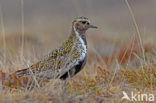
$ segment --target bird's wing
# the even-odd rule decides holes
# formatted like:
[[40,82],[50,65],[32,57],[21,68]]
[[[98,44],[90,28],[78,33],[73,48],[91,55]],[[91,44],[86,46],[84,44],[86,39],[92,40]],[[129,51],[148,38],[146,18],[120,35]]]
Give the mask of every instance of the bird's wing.
[[66,56],[61,57],[63,58],[59,58],[61,59],[57,61],[61,61],[61,65],[60,65],[58,70],[58,68],[57,66],[58,71],[57,75],[58,74],[57,76],[58,78],[65,74],[65,73],[69,72],[69,70],[73,68],[78,64],[79,60],[78,60],[81,55],[81,53],[77,51],[75,52],[71,52],[71,53],[66,55]]
[[29,75],[33,73],[35,76],[51,78],[55,78],[58,77],[58,76],[63,74],[68,71],[77,63],[77,59],[80,55],[80,51],[79,53],[75,48],[78,48],[74,45],[76,44],[69,43],[67,40],[61,47],[54,50],[46,56],[45,57],[44,59],[37,63],[33,65],[28,68],[16,71],[16,74],[18,74],[18,76]]
[[38,71],[40,70],[38,69],[43,67],[43,65],[41,61],[40,61],[38,62],[37,63],[32,65],[29,67],[24,69],[18,70],[13,74],[15,74],[19,77],[20,77],[33,74]]

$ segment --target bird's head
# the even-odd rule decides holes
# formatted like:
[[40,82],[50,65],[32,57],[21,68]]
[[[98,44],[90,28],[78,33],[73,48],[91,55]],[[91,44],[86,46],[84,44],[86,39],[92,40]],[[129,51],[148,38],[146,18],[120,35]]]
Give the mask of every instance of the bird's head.
[[96,26],[92,25],[91,24],[90,20],[88,18],[81,16],[83,17],[78,17],[74,19],[72,23],[72,27],[74,31],[80,33],[78,34],[83,34],[90,28],[98,28]]

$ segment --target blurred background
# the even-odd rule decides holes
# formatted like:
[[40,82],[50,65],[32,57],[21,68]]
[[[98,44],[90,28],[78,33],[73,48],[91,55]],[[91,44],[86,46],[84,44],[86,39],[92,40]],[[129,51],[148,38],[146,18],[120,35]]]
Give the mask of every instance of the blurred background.
[[[89,17],[93,23],[94,23],[100,27],[104,31],[113,31],[120,32],[120,30],[127,31],[131,31],[132,29],[132,24],[128,9],[124,1],[125,0],[70,0],[65,0],[61,1],[57,0],[23,0],[23,5],[21,5],[21,0],[0,0],[0,7],[2,12],[1,15],[3,15],[4,22],[5,26],[5,30],[8,32],[21,32],[21,8],[23,8],[24,15],[24,19],[25,31],[30,32],[35,32],[35,35],[37,32],[49,30],[52,35],[51,30],[57,26],[61,28],[65,26],[67,31],[68,30],[74,17],[83,15]],[[141,29],[146,29],[147,31],[151,31],[151,30],[155,32],[156,20],[155,21],[156,13],[155,11],[156,7],[156,1],[154,0],[129,0],[129,2],[133,9],[138,23],[139,23]]]
[[[124,0],[61,0],[4,0],[0,0],[0,24],[1,22],[0,29],[0,54],[4,57],[4,50],[7,56],[10,53],[14,53],[18,55],[21,48],[22,40],[21,35],[24,34],[25,43],[24,44],[24,54],[26,57],[28,53],[30,55],[38,55],[39,58],[46,54],[54,48],[60,45],[60,43],[66,39],[70,33],[71,29],[71,23],[74,18],[78,16],[85,16],[89,18],[93,24],[98,26],[100,28],[97,30],[89,30],[87,36],[90,51],[95,51],[103,55],[107,55],[111,54],[114,50],[118,50],[119,46],[129,42],[136,32],[133,23],[131,16]],[[150,40],[150,42],[154,41],[156,22],[156,0],[129,0],[130,6],[131,6],[137,21],[142,37],[145,38],[145,42]],[[4,33],[5,35],[6,48],[4,48],[4,39],[2,36]]]

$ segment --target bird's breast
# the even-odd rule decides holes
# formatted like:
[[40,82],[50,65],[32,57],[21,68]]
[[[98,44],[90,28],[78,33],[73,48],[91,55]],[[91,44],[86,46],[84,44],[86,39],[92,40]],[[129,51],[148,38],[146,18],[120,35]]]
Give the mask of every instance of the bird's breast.
[[79,47],[78,45],[79,49],[78,50],[80,54],[79,61],[83,61],[87,54],[87,46],[84,40],[84,38],[83,40],[80,36],[79,38],[79,45],[78,43]]

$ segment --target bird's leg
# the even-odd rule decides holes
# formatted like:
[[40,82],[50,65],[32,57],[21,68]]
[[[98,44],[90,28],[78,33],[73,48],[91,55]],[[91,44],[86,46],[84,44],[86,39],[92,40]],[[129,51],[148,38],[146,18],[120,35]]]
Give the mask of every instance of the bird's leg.
[[66,94],[67,87],[66,89],[67,85],[67,79],[71,77],[70,74],[69,70],[67,73],[68,73],[68,77],[64,80],[63,85],[63,89]]

